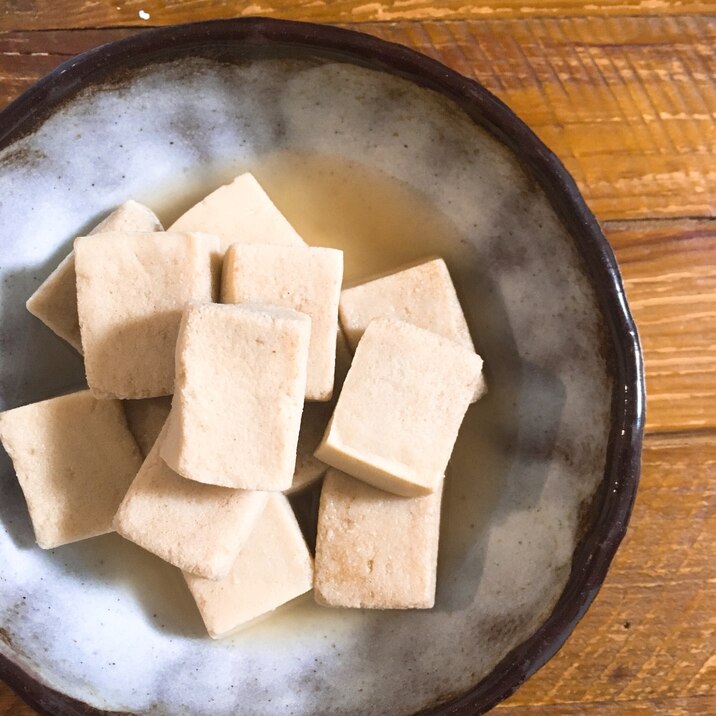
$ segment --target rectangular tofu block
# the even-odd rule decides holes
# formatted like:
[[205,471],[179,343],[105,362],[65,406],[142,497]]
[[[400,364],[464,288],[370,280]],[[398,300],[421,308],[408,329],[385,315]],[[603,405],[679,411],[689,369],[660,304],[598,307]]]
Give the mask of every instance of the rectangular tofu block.
[[481,376],[482,360],[478,355],[453,341],[411,324],[393,319],[377,319],[369,324],[359,344],[327,430],[315,454],[322,461],[379,488],[404,496],[414,496],[435,491],[440,485],[464,416]]
[[311,332],[306,393],[306,400],[326,401],[331,398],[333,390],[338,322],[338,309],[343,271],[343,252],[335,249],[299,246],[246,245],[232,244],[224,257],[222,281],[222,303],[264,303],[290,308],[308,314],[311,319]]
[[377,489],[332,468],[326,475],[321,491],[315,561],[315,600],[325,606],[380,609],[430,608],[434,606],[442,492],[442,482],[433,494],[412,498],[396,496]]
[[[344,290],[341,294],[339,313],[340,321],[350,346],[354,350],[369,323],[376,318],[387,317],[402,320],[456,341],[469,350],[475,350],[465,317],[444,259],[435,258]],[[481,397],[487,390],[482,376],[472,401]]]
[[195,600],[210,636],[215,639],[225,636],[242,626],[311,590],[313,583],[313,562],[299,527],[286,497],[273,493],[240,552],[228,576],[219,582],[185,573],[184,575],[191,593]]
[[159,435],[168,417],[171,407],[171,396],[162,396],[160,397],[124,401],[123,404],[129,428],[133,435],[143,455],[147,456]]
[[242,489],[283,490],[291,487],[305,389],[310,333],[310,317],[292,310],[254,304],[230,305],[207,304],[188,307],[183,316],[176,352],[176,389],[166,437],[160,453],[169,466],[184,477],[200,482]]
[[395,318],[434,332],[463,344],[465,348],[475,351],[465,317],[444,259],[436,258],[344,290],[340,299],[340,321],[351,348],[354,352],[360,339],[370,322],[377,318]]
[[203,484],[185,479],[171,470],[160,457],[160,449],[165,427],[141,467],[118,511],[114,520],[114,528],[122,536],[183,570],[211,579],[222,579],[228,575],[239,553],[265,506],[269,493],[257,491],[246,491]]
[[[74,252],[70,252],[36,290],[26,303],[27,310],[37,317],[53,331],[81,353],[82,349],[78,316]],[[129,200],[120,206],[90,231],[90,235],[100,233],[119,231],[126,232],[136,231],[147,232],[161,231],[162,227],[158,219],[149,208],[137,202]]]
[[227,249],[230,244],[237,242],[244,244],[268,244],[300,246],[306,244],[300,236],[277,208],[252,174],[245,173],[235,178],[232,182],[217,189],[191,208],[172,224],[170,231],[197,231],[210,233],[220,237],[222,250]]
[[138,448],[128,428],[120,400],[95,400],[87,390],[0,412],[0,438],[14,465],[20,485],[25,496],[38,545],[46,549],[111,532],[113,516],[141,465],[142,459]]
[[88,385],[95,396],[136,399],[172,394],[174,390],[174,353],[181,315],[185,306],[194,301],[211,301],[213,297],[215,254],[218,249],[218,239],[207,235],[172,233],[111,233],[78,238],[75,242],[78,308]]

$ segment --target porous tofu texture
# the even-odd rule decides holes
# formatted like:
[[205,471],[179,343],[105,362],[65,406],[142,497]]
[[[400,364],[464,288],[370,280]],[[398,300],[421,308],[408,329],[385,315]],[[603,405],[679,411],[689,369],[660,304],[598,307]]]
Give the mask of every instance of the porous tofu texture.
[[[74,252],[71,251],[36,290],[26,303],[27,310],[37,317],[54,332],[81,353],[82,348],[78,315]],[[90,235],[100,233],[121,231],[126,232],[136,231],[145,232],[162,231],[161,223],[149,208],[135,201],[130,200],[121,205],[90,231]]]
[[162,397],[123,401],[123,403],[128,425],[143,455],[147,456],[159,435],[168,417],[171,407],[171,396],[163,396]]
[[114,521],[115,530],[122,536],[183,570],[216,580],[227,576],[239,552],[257,521],[266,504],[268,493],[257,491],[245,491],[203,484],[185,479],[171,470],[160,457],[160,447],[165,428],[142,465],[119,509]]
[[221,239],[221,247],[224,251],[233,243],[251,244],[304,245],[304,241],[273,203],[256,179],[248,172],[236,177],[232,182],[217,189],[191,208],[172,224],[170,231],[198,231],[212,233]]
[[314,596],[317,602],[326,606],[381,609],[429,608],[434,607],[440,523],[442,484],[430,495],[409,498],[396,496],[377,489],[332,468],[327,474],[322,487],[319,512],[315,564]]
[[326,401],[331,398],[333,390],[338,322],[338,309],[343,271],[343,252],[335,249],[300,246],[247,245],[235,244],[229,247],[224,259],[222,281],[222,303],[265,303],[294,309],[311,316],[311,334],[306,392],[306,400]]
[[174,353],[181,315],[185,306],[193,301],[210,302],[213,297],[215,255],[218,250],[218,238],[206,235],[174,233],[111,233],[78,238],[75,242],[78,306],[87,382],[95,397],[135,399],[173,394],[174,388]]
[[176,352],[176,389],[166,437],[160,453],[169,466],[184,477],[201,482],[242,489],[285,490],[291,486],[305,389],[311,321],[307,315],[288,309],[253,304],[231,305],[206,304],[188,307],[183,317]]
[[482,360],[478,355],[453,341],[411,324],[393,319],[377,319],[370,323],[359,344],[325,435],[315,454],[322,461],[379,488],[404,496],[415,496],[435,491],[440,485],[462,421],[481,376]]
[[299,526],[287,500],[283,495],[273,494],[241,550],[228,577],[217,582],[185,573],[185,578],[210,636],[214,638],[225,636],[248,623],[311,590],[313,583],[313,563]]
[[114,515],[142,462],[139,450],[127,426],[121,402],[114,400],[97,400],[86,390],[5,411],[0,414],[0,437],[13,463],[28,506],[38,546],[47,549],[110,532]]
[[344,290],[340,298],[340,322],[351,349],[355,350],[362,335],[371,321],[377,318],[393,318],[410,323],[461,343],[465,348],[474,351],[474,347],[465,318],[444,259],[436,258]]

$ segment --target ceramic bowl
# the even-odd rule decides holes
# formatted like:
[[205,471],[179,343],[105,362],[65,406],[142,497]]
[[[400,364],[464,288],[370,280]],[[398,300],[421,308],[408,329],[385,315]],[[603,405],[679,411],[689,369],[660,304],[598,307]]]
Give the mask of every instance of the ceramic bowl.
[[613,253],[571,178],[557,159],[507,107],[478,84],[409,49],[334,27],[261,19],[240,19],[157,29],[106,45],[64,63],[0,113],[0,408],[12,407],[60,393],[83,379],[80,357],[23,309],[25,300],[68,250],[73,239],[130,196],[149,204],[168,222],[195,199],[247,167],[254,168],[278,204],[310,241],[345,247],[349,275],[357,278],[436,251],[446,257],[486,369],[489,395],[469,410],[450,468],[444,510],[436,608],[425,611],[328,610],[305,598],[228,640],[210,641],[178,573],[114,534],[46,552],[36,548],[22,495],[5,454],[0,469],[0,676],[43,714],[93,714],[103,711],[149,714],[475,714],[505,698],[555,653],[593,600],[624,533],[638,482],[644,395],[640,349]]

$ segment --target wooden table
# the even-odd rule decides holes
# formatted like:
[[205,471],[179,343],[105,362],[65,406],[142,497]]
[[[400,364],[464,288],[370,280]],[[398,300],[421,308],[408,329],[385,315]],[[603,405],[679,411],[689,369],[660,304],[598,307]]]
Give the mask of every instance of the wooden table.
[[[531,0],[493,0],[487,4],[453,0],[263,0],[4,0],[0,5],[0,107],[70,55],[147,27],[202,19],[258,14],[341,24],[416,48],[486,85],[524,118],[570,169],[616,250],[645,349],[649,397],[642,481],[630,530],[596,602],[558,655],[499,709],[516,714],[716,714],[716,2],[683,0]],[[0,716],[33,713],[0,684]]]

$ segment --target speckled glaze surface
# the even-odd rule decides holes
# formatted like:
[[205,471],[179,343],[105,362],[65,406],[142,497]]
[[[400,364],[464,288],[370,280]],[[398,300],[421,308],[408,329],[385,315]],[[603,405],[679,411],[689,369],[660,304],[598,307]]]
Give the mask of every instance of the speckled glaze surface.
[[476,343],[487,364],[488,396],[470,409],[453,459],[446,488],[436,608],[430,611],[388,612],[326,610],[305,598],[229,640],[211,642],[178,572],[113,535],[45,552],[35,546],[24,502],[6,454],[0,462],[0,674],[46,713],[92,713],[95,709],[146,714],[348,714],[477,713],[509,694],[556,650],[590,603],[623,534],[636,487],[643,414],[643,389],[639,348],[611,251],[564,169],[519,121],[483,89],[416,53],[348,31],[280,21],[245,20],[208,23],[145,33],[65,64],[0,116],[0,409],[61,393],[82,381],[81,358],[23,309],[26,298],[67,252],[72,239],[129,197],[145,202],[168,222],[187,201],[269,154],[298,151],[362,164],[407,186],[449,218],[462,240],[440,247],[450,267]]

